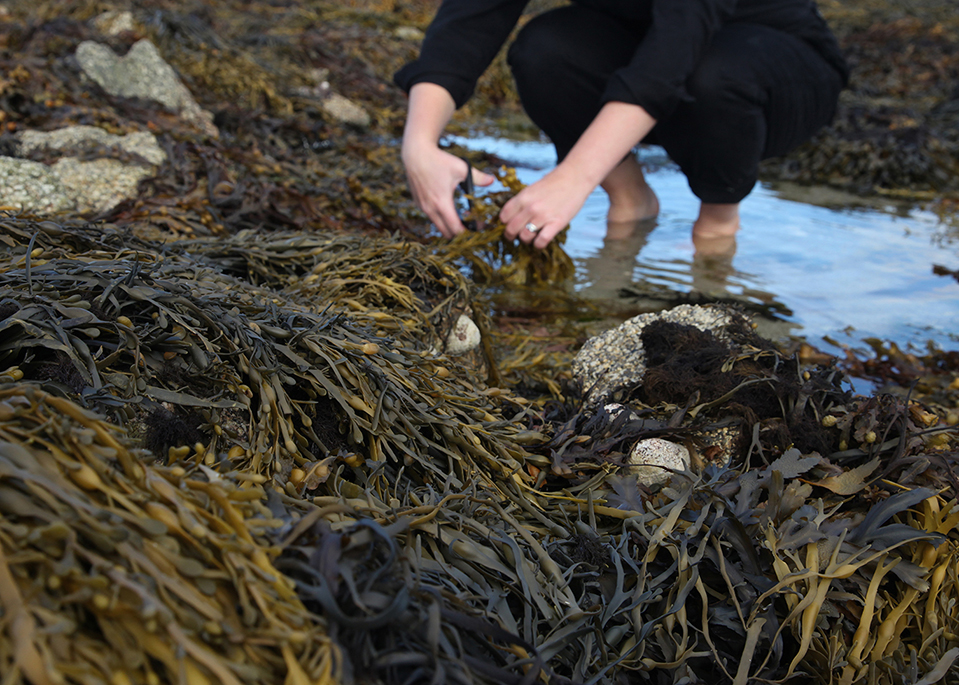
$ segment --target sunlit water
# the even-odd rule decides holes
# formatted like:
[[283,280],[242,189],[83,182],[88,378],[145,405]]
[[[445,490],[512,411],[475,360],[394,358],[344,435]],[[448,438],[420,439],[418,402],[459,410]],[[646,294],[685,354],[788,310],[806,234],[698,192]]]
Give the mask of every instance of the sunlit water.
[[[623,241],[605,241],[607,202],[604,192],[596,190],[573,221],[565,248],[577,264],[576,291],[608,305],[611,311],[655,309],[654,305],[701,294],[740,301],[752,309],[764,335],[775,338],[800,337],[823,349],[835,351],[830,340],[859,349],[867,337],[923,348],[928,340],[945,349],[956,349],[959,336],[959,283],[953,278],[933,275],[932,264],[959,268],[959,245],[948,239],[938,217],[924,210],[881,203],[873,204],[821,188],[757,186],[741,207],[741,227],[734,255],[724,258],[696,256],[690,234],[699,206],[684,177],[659,148],[643,148],[639,154],[646,165],[648,181],[658,195],[662,209],[658,220]],[[552,146],[543,142],[517,142],[491,137],[450,137],[450,142],[495,154],[517,167],[517,178],[530,185],[556,164]]]

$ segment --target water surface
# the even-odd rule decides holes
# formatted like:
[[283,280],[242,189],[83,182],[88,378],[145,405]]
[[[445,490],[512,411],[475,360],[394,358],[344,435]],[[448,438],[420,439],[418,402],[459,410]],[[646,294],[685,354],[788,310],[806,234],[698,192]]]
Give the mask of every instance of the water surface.
[[[688,188],[685,178],[659,147],[644,147],[638,152],[647,169],[647,180],[660,198],[661,213],[657,221],[641,224],[628,240],[606,240],[607,196],[600,190],[595,191],[572,222],[565,248],[578,266],[574,288],[583,296],[596,300],[611,311],[648,311],[684,300],[696,301],[702,296],[740,301],[753,311],[764,335],[778,339],[798,336],[821,348],[836,352],[829,340],[863,349],[863,339],[875,338],[924,348],[928,340],[945,349],[955,349],[959,340],[959,283],[953,278],[933,275],[933,263],[959,269],[959,243],[935,215],[923,209],[882,200],[867,200],[824,188],[761,184],[741,203],[741,228],[733,254],[714,256],[697,255],[691,240],[691,227],[698,211],[698,201]],[[544,142],[517,142],[491,137],[450,137],[450,142],[492,153],[517,166],[517,177],[526,184],[533,183],[556,164],[552,146]]]

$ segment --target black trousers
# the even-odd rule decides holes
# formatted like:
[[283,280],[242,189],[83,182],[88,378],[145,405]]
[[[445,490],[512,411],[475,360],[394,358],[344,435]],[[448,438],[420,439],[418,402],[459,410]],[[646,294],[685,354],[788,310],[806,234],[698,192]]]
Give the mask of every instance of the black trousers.
[[[655,127],[642,142],[660,145],[682,169],[695,196],[708,203],[737,203],[750,193],[757,179],[760,160],[783,155],[807,139],[833,119],[843,78],[816,50],[799,38],[760,24],[728,23],[717,32],[685,86],[691,98]],[[507,55],[526,114],[551,138],[561,161],[601,109],[604,88],[612,73],[629,62],[648,27],[592,9],[572,4],[536,16],[522,30]]]

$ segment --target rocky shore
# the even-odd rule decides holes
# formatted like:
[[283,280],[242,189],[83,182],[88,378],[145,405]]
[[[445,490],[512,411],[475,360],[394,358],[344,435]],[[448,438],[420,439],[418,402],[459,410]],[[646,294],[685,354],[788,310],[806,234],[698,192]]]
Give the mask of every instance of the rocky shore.
[[[285,224],[396,230],[422,235],[424,222],[410,204],[394,143],[402,125],[404,98],[391,83],[392,71],[413,55],[436,3],[422,1],[282,7],[181,2],[134,9],[80,2],[63,11],[16,4],[4,5],[0,18],[5,79],[0,90],[0,194],[4,205],[24,211],[70,212],[149,232],[151,225],[185,234],[232,232],[273,218]],[[946,202],[959,191],[959,90],[958,24],[946,1],[855,0],[819,3],[841,40],[854,73],[834,124],[789,157],[765,164],[764,177],[827,184],[861,193],[883,193]],[[528,130],[501,57],[481,82],[476,100],[457,116],[463,130],[500,124],[511,130]],[[166,152],[168,159],[142,154],[103,134],[135,136]],[[56,143],[35,137],[58,130]],[[81,177],[88,192],[78,192]]]

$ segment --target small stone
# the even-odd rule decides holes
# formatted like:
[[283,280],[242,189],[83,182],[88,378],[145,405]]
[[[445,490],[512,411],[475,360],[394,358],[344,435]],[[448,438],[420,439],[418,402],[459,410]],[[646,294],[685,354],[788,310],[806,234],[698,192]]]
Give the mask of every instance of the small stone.
[[669,480],[673,475],[672,471],[683,471],[689,468],[691,461],[688,450],[682,445],[660,438],[649,438],[639,442],[633,447],[628,460],[630,471],[641,482],[646,485],[657,485],[662,484]]
[[312,68],[307,73],[307,77],[314,85],[318,86],[323,83],[328,82],[330,71],[328,68]]
[[329,92],[322,100],[321,106],[324,111],[338,121],[363,128],[370,126],[371,121],[370,115],[360,106],[340,94],[333,92]]
[[619,403],[609,403],[604,406],[604,410],[610,415],[610,419],[614,420],[620,416],[624,411],[628,413],[630,419],[635,418],[635,412],[627,406]]
[[94,18],[92,21],[93,26],[104,35],[115,36],[127,31],[134,31],[136,27],[132,13],[129,11],[110,10],[103,13]]
[[464,315],[460,315],[455,325],[447,338],[445,352],[449,355],[454,356],[464,354],[478,347],[481,340],[481,335],[479,330],[475,323],[468,317]]
[[424,39],[425,35],[422,30],[412,26],[402,26],[395,29],[394,36],[400,39],[420,42]]

